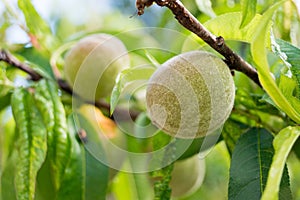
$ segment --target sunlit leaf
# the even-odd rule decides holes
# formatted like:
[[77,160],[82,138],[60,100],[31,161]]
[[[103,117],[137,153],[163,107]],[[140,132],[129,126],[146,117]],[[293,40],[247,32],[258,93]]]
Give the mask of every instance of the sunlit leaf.
[[[130,173],[122,172],[122,171],[118,173],[117,177],[113,180],[112,185],[112,192],[116,199],[137,199],[138,197],[138,195],[136,189],[133,175]],[[126,186],[126,187],[123,186],[127,185]]]
[[256,12],[256,8],[257,0],[243,0],[241,1],[242,11],[243,17],[240,26],[242,28],[248,25],[255,16]]
[[[300,135],[300,128],[299,126],[297,127],[288,127],[282,130],[275,138],[273,142],[273,145],[275,150],[275,154],[273,158],[272,164],[268,174],[268,178],[264,192],[262,198],[262,200],[275,200],[279,199],[279,192],[281,180],[284,172],[284,168],[286,160],[293,146],[297,139]],[[286,196],[280,195],[280,197],[284,197],[284,199],[292,199]]]
[[6,74],[4,70],[5,69],[0,68],[0,97],[3,97],[7,95],[14,87],[13,81],[12,83],[6,76]]
[[160,63],[156,60],[154,56],[152,55],[151,54],[149,51],[145,51],[145,54],[148,59],[155,67],[159,67],[160,65]]
[[15,91],[11,99],[12,108],[17,127],[18,133],[16,145],[16,148],[18,148],[18,159],[16,168],[15,183],[17,198],[20,199],[25,199],[32,200],[34,199],[37,173],[44,161],[46,157],[47,147],[47,138],[46,129],[41,119],[42,118],[36,106],[32,96],[27,90],[21,88],[16,90]]
[[295,110],[284,96],[276,84],[274,79],[271,74],[269,66],[267,59],[267,50],[266,52],[267,41],[269,41],[268,36],[270,20],[274,13],[285,1],[280,1],[271,7],[264,13],[255,33],[251,45],[251,51],[253,59],[256,64],[260,81],[263,87],[274,102],[279,108],[287,114],[290,118],[296,122],[300,123],[300,114]]
[[19,7],[22,11],[25,17],[27,28],[28,26],[29,32],[28,33],[32,44],[35,48],[50,51],[54,49],[56,45],[56,41],[52,35],[51,30],[49,26],[46,21],[42,18],[36,10],[31,1],[32,0],[18,0],[18,5]]
[[114,111],[117,105],[121,94],[126,85],[127,84],[134,81],[144,81],[148,80],[155,70],[155,68],[150,66],[145,66],[147,67],[140,67],[127,69],[122,71],[118,78],[117,82],[114,88],[113,89],[111,96],[110,106],[111,106],[110,114],[112,114]]
[[285,96],[290,103],[295,109],[296,111],[300,113],[300,99],[298,99],[295,95],[294,97],[294,92],[298,89],[299,89],[297,81],[295,79],[291,78],[284,74],[283,73],[280,77],[279,87],[284,96]]
[[[231,12],[233,13],[228,13],[220,15],[208,21],[203,24],[210,32],[217,36],[222,36],[226,40],[235,40],[250,43],[252,41],[256,31],[257,31],[257,26],[261,23],[262,17],[260,14],[256,14],[246,27],[240,28],[242,17],[242,12]],[[182,51],[187,51],[197,49],[205,44],[200,38],[193,34],[191,34],[186,40],[182,48]],[[269,44],[266,45],[269,46]],[[194,41],[199,41],[197,42]]]
[[212,8],[212,5],[211,0],[196,0],[196,3],[200,11],[204,13],[210,17],[212,18],[216,17],[216,15]]

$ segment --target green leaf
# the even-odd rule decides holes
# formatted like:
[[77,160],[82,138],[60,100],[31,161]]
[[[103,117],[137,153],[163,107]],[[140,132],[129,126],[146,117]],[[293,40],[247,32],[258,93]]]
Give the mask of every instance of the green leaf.
[[155,70],[155,68],[148,66],[144,67],[140,67],[127,69],[122,71],[112,92],[111,97],[110,104],[111,108],[110,113],[111,115],[113,113],[118,103],[121,93],[127,84],[134,81],[143,81],[148,80]]
[[1,190],[6,192],[2,192],[0,195],[0,199],[6,200],[4,199],[13,200],[17,200],[16,196],[16,192],[14,182],[16,166],[17,160],[18,162],[17,152],[15,149],[12,153],[12,154],[7,161],[1,174]]
[[11,95],[11,93],[9,93],[4,96],[0,97],[0,111],[4,109],[5,108],[10,105]]
[[[300,127],[298,126],[296,127],[288,127],[279,132],[279,133],[275,138],[273,142],[275,153],[269,173],[267,182],[265,190],[262,197],[262,200],[277,200],[278,198],[279,193],[280,183],[284,169],[285,163],[290,152],[293,146],[297,139],[300,135]],[[285,197],[285,199],[290,199],[286,197]]]
[[18,5],[19,7],[22,11],[25,17],[26,23],[29,30],[29,35],[31,38],[32,43],[34,47],[39,48],[37,49],[43,48],[46,50],[50,50],[54,49],[56,42],[53,36],[52,35],[50,27],[38,13],[34,7],[31,1],[32,0],[18,0]]
[[[276,41],[273,45],[273,52],[275,52],[284,62],[288,62],[290,65],[289,67],[292,73],[292,74],[296,79],[297,83],[297,87],[300,88],[300,49],[285,41],[280,39],[276,39]],[[298,97],[300,100],[300,91]]]
[[149,174],[147,173],[132,173],[132,177],[133,176],[136,189],[138,198],[140,200],[152,200],[154,195],[153,194],[152,188],[153,186],[150,182],[149,178]]
[[86,134],[86,141],[83,141],[84,146],[85,162],[85,199],[90,200],[88,199],[95,200],[105,200],[108,183],[109,173],[108,166],[105,165],[106,161],[106,156],[101,142],[98,133],[94,128],[90,122],[83,116],[77,113],[77,127],[82,131],[84,130]]
[[[132,173],[128,173],[120,171],[112,183],[112,192],[116,200],[117,199],[138,199],[138,196],[135,185],[135,181]],[[125,186],[127,187],[124,187]]]
[[[116,200],[117,199],[128,199],[149,200],[153,200],[154,195],[153,192],[153,185],[150,178],[148,173],[130,173],[126,172],[121,169],[113,180],[112,183],[112,192]],[[126,160],[123,165],[126,169],[134,170],[134,168],[133,163],[130,163],[130,160]],[[126,187],[123,186],[126,185]]]
[[35,200],[52,200],[56,198],[57,192],[54,185],[52,180],[51,167],[50,159],[47,156],[46,159],[42,166],[38,172],[37,177],[36,192],[35,196]]
[[26,62],[30,67],[45,78],[55,80],[55,77],[51,66],[49,62],[49,56],[47,56],[45,55],[35,48],[31,47],[27,48],[23,48],[20,50],[14,53],[14,55],[18,57],[22,62]]
[[[230,171],[229,192],[229,199],[260,199],[266,184],[269,170],[274,152],[273,145],[272,147],[273,136],[269,132],[264,129],[256,128],[252,128],[247,132],[242,135],[238,141],[235,148],[233,152]],[[282,188],[285,195],[287,199],[291,198],[290,193],[286,193],[285,188]],[[285,180],[282,182],[288,182],[288,177],[289,176],[285,175]],[[287,174],[287,170],[286,169],[284,174]]]
[[197,4],[199,10],[207,15],[212,18],[216,17],[216,15],[212,8],[212,5],[211,0],[196,0],[196,4]]
[[227,200],[228,198],[227,192],[228,188],[229,174],[228,175],[230,164],[230,156],[228,152],[227,148],[224,142],[219,142],[211,151],[205,158],[205,177],[201,186],[196,192],[185,198],[180,198],[180,200]]
[[298,158],[300,162],[300,138],[298,138],[295,143],[293,147],[293,150],[295,154]]
[[66,171],[61,184],[64,187],[60,187],[60,188],[57,195],[57,200],[63,200],[67,199],[78,200],[84,200],[85,194],[85,179],[86,181],[85,172],[85,162],[84,147],[79,144],[76,138],[77,132],[77,126],[74,120],[74,115],[72,115],[68,117],[68,129],[70,133],[71,137],[71,149],[70,160],[67,166]]
[[[104,200],[106,196],[106,192],[108,184],[108,180],[109,172],[108,167],[99,160],[99,156],[102,156],[101,159],[106,159],[105,156],[98,134],[93,127],[82,115],[78,114],[72,114],[68,119],[69,128],[72,135],[72,149],[71,160],[68,165],[64,179],[62,183],[63,187],[60,188],[57,199],[70,199],[74,200],[78,199],[83,200]],[[86,140],[79,141],[77,134],[83,131],[86,135]],[[83,144],[79,144],[80,141]]]
[[26,89],[19,88],[13,93],[11,102],[13,114],[16,122],[18,132],[18,136],[16,144],[16,148],[18,148],[18,160],[16,168],[15,184],[17,196],[18,199],[23,199],[25,200],[34,199],[36,180],[37,173],[44,161],[46,156],[47,148],[47,140],[46,129],[41,119],[42,118],[40,114],[30,93]]
[[296,111],[300,113],[300,100],[294,96],[294,90],[295,92],[298,88],[298,85],[295,79],[291,78],[288,76],[282,73],[280,77],[279,88],[283,94],[293,107]]
[[260,81],[263,87],[268,94],[277,106],[289,116],[293,120],[298,123],[300,123],[300,113],[296,111],[282,93],[278,87],[273,77],[272,77],[267,58],[267,52],[265,47],[267,46],[267,41],[269,41],[268,36],[270,20],[274,13],[285,1],[280,1],[271,7],[263,14],[262,19],[256,29],[251,45],[251,51],[253,59],[256,64]]
[[0,97],[3,97],[7,95],[14,87],[13,81],[12,83],[6,76],[5,70],[0,68]]
[[157,68],[161,65],[150,52],[145,50],[145,55],[152,64]]
[[225,123],[222,132],[222,136],[231,155],[233,153],[235,146],[237,142],[241,135],[242,134],[246,132],[249,128],[250,127],[246,125],[234,120],[229,118]]
[[4,167],[6,163],[11,155],[15,151],[16,131],[16,125],[12,112],[10,108],[8,108],[0,112],[0,156],[0,171],[3,165]]
[[242,28],[248,25],[252,20],[255,16],[256,12],[256,8],[257,0],[243,0],[241,1],[242,11],[242,16],[243,14],[242,20],[240,26]]
[[[228,13],[220,15],[208,21],[203,24],[210,32],[217,36],[222,36],[226,40],[235,40],[244,42],[249,43],[252,41],[256,31],[257,31],[257,26],[261,23],[262,17],[260,14],[256,14],[249,24],[245,28],[240,28],[242,17],[242,12],[231,12],[233,13]],[[197,49],[205,44],[200,38],[193,34],[191,34],[186,40],[183,45],[182,50],[184,52]],[[266,45],[269,46],[269,44]]]
[[47,129],[47,140],[48,152],[47,159],[49,159],[50,165],[50,171],[52,180],[56,191],[59,189],[61,182],[65,172],[66,166],[70,157],[71,146],[70,137],[68,133],[65,112],[63,105],[58,95],[58,89],[54,83],[50,81],[43,79],[36,86],[35,99],[37,106],[42,114],[44,123]]

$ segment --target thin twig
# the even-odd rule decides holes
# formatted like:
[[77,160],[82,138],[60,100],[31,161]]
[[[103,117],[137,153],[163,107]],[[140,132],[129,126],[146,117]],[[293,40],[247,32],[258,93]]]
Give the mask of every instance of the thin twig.
[[41,80],[42,76],[36,72],[26,64],[21,62],[11,54],[8,52],[4,50],[0,50],[0,61],[3,61],[11,65],[16,67],[30,75],[31,79],[35,81]]
[[[256,69],[254,68],[225,44],[224,38],[221,36],[216,37],[201,24],[185,7],[179,0],[154,0],[156,4],[162,7],[166,7],[170,9],[180,24],[195,34],[199,37],[205,42],[218,52],[225,57],[225,61],[229,68],[235,70],[239,71],[245,74],[257,84],[261,87],[261,86]],[[149,3],[154,1],[152,0],[143,0],[142,6],[136,7],[141,15],[144,11],[143,9],[150,6]],[[136,1],[141,4],[141,0]]]
[[[9,52],[4,50],[0,50],[0,61],[3,61],[25,72],[29,75],[31,80],[35,81],[39,81],[43,78],[40,74],[35,71],[26,64],[21,62],[10,53]],[[115,116],[118,115],[118,120],[128,120],[128,116],[127,113],[129,112],[131,119],[135,120],[139,114],[139,112],[137,111],[131,111],[133,110],[128,111],[124,109],[118,108],[116,108],[114,114]],[[57,78],[57,83],[61,90],[62,90],[76,98],[81,98],[80,96],[73,92],[73,91],[69,84],[64,80],[60,78]],[[99,108],[106,110],[109,114],[110,109],[110,105],[108,103],[101,101],[96,101],[94,102],[90,101],[86,101],[86,103],[92,104]],[[115,117],[111,116],[112,120]]]

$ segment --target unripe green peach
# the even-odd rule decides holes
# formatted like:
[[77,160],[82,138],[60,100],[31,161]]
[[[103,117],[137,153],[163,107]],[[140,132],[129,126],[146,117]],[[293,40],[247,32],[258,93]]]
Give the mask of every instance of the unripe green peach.
[[235,93],[235,88],[233,78],[227,65],[219,58],[209,53],[201,51],[192,51],[175,56],[163,64],[152,76],[149,81],[146,94],[147,110],[152,121],[156,126],[172,136],[183,138],[189,138],[202,137],[213,133],[222,127],[223,124],[229,116],[233,106]]
[[172,197],[180,197],[187,196],[195,192],[202,184],[204,179],[205,173],[205,161],[201,159],[200,159],[198,155],[194,155],[194,156],[187,159],[182,160],[174,162],[174,167],[171,175],[172,175],[170,186],[172,190],[172,194],[171,192]]
[[111,35],[105,34],[95,34],[83,38],[66,54],[64,70],[67,82],[71,85],[75,93],[88,100],[93,100],[109,96],[115,83],[115,80],[120,71],[129,66],[129,57],[125,46],[119,39]]

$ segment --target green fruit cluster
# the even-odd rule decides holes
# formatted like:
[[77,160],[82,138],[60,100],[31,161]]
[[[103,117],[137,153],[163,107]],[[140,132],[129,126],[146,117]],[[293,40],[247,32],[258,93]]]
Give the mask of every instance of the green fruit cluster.
[[193,138],[202,137],[213,133],[221,127],[229,116],[233,107],[235,92],[234,82],[228,66],[219,58],[209,53],[201,51],[192,51],[175,56],[163,64],[152,76],[149,81],[146,94],[147,110],[152,121],[156,126],[172,136],[180,138]]

